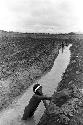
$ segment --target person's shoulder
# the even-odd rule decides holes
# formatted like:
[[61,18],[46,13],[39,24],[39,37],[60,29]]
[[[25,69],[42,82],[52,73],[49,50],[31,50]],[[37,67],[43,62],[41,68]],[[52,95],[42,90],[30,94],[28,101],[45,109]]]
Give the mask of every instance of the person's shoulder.
[[34,93],[33,98],[40,99],[41,99],[45,96],[42,95],[39,95],[35,94]]
[[36,94],[33,94],[33,95],[30,100],[31,103],[32,100],[36,100],[37,98]]
[[36,94],[35,94],[31,97],[36,98],[39,96]]

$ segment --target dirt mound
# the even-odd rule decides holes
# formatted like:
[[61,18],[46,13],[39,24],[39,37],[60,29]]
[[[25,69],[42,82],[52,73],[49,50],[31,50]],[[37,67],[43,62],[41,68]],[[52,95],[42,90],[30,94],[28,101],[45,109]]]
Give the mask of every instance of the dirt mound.
[[40,119],[40,123],[37,125],[83,125],[83,114],[82,116],[83,112],[83,95],[81,91],[75,86],[73,86],[67,89],[63,89],[63,90],[59,92],[55,92],[53,96],[53,98],[48,108],[48,113],[46,110],[41,120]]

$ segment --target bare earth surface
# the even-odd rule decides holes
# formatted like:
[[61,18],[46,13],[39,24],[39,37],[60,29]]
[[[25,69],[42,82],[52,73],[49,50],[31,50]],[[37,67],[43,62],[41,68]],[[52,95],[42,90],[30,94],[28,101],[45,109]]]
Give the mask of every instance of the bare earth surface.
[[[0,125],[36,125],[39,121],[41,117],[44,112],[45,108],[42,102],[40,104],[36,112],[35,113],[34,118],[30,120],[25,123],[21,121],[21,117],[22,117],[25,106],[29,103],[29,101],[33,94],[32,90],[33,84],[21,97],[16,100],[16,103],[15,103],[9,108],[1,112],[0,117]],[[48,95],[46,96],[52,95],[54,91],[57,86],[58,82],[60,82],[63,71],[64,73],[66,68],[69,63],[70,59],[69,56],[70,58],[70,53],[69,48],[70,46],[67,47],[65,47],[63,54],[61,49],[59,52],[59,54],[54,63],[54,65],[51,70],[50,72],[49,72],[38,81],[38,83],[39,83],[43,86],[43,90],[44,94]]]
[[[45,113],[40,121],[41,122],[37,125],[83,125],[83,35],[75,35],[77,36],[72,36],[70,40],[68,40],[72,43],[72,47],[70,48],[71,52],[71,57],[70,62],[62,77],[62,80],[61,80],[57,89],[57,92],[53,94],[53,100],[50,104],[48,108],[49,108],[49,115],[48,115]],[[74,91],[71,92],[71,97],[69,94],[64,96],[67,98],[63,98],[63,94],[62,94],[59,96],[63,99],[61,101],[60,98],[56,99],[56,94],[59,92],[63,93],[64,91],[68,92],[70,88]]]

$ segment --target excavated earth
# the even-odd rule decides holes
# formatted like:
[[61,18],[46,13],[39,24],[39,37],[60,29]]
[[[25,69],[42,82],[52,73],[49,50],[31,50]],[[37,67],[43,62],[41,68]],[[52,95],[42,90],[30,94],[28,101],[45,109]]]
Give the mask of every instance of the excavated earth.
[[[6,108],[11,105],[16,98],[24,93],[28,87],[41,77],[43,75],[49,71],[52,67],[55,59],[58,55],[58,46],[59,42],[54,39],[49,38],[45,37],[47,38],[40,37],[42,36],[37,34],[26,34],[18,33],[14,34],[14,32],[12,33],[4,32],[4,30],[0,38],[0,111],[5,108]],[[34,38],[37,37],[39,37],[38,38]]]
[[48,110],[45,110],[45,111],[38,125],[83,125],[83,36],[80,35],[72,37],[66,40],[73,45],[70,47],[71,55],[70,62],[62,77],[62,79],[58,85],[57,89],[52,96],[52,99],[49,105],[48,106]]
[[58,50],[60,49],[62,41],[63,41],[65,45],[73,44],[70,48],[71,54],[70,62],[67,68],[63,74],[62,79],[58,85],[57,89],[52,96],[52,99],[48,107],[48,112],[46,109],[38,125],[66,125],[64,124],[73,125],[83,125],[83,89],[82,91],[83,85],[83,35],[69,34],[39,34],[24,34],[16,33],[10,32],[12,33],[5,32],[1,32],[0,39],[0,111],[3,109],[8,107],[18,96],[23,94],[29,86],[43,75],[49,71],[52,67],[55,59],[58,55]]

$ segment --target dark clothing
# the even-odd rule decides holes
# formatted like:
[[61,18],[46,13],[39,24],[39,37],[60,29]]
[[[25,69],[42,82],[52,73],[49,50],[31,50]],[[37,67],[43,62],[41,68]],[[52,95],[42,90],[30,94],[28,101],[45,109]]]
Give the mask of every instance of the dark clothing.
[[64,45],[63,41],[62,44],[62,52],[63,54]]
[[64,43],[62,41],[62,48],[64,48]]
[[41,95],[41,96],[34,94],[30,100],[28,106],[26,106],[24,111],[23,118],[21,119],[26,120],[28,120],[26,119],[32,117],[36,109],[41,101],[42,100],[46,99],[49,100],[50,100],[50,97],[48,97]]

